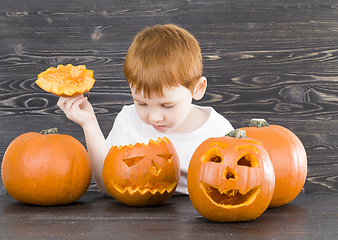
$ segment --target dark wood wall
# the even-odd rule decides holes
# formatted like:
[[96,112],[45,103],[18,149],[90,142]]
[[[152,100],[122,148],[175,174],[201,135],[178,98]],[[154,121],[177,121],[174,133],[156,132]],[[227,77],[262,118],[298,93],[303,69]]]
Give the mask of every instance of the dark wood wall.
[[40,0],[0,0],[0,161],[10,142],[16,137],[26,132],[38,132],[43,129],[57,126],[60,132],[74,136],[85,145],[81,128],[66,118],[56,105],[58,98],[39,89],[34,82],[38,74],[51,66],[71,63],[75,65],[84,64],[95,72],[96,83],[90,93],[89,98],[94,107],[104,134],[107,135],[117,114],[124,104],[131,103],[130,93],[123,74],[124,57],[134,35],[145,26],[168,23],[174,23],[190,31],[200,41],[204,62],[204,74],[209,80],[207,95],[198,103],[202,105],[211,105],[228,119],[236,128],[246,126],[252,117],[266,118],[270,124],[277,124],[289,128],[302,140],[308,154],[308,176],[304,192],[308,194],[319,193],[338,193],[338,31],[338,0],[277,0],[215,1],[178,0],[171,1],[155,0],[88,0],[84,1],[74,0],[45,1]]

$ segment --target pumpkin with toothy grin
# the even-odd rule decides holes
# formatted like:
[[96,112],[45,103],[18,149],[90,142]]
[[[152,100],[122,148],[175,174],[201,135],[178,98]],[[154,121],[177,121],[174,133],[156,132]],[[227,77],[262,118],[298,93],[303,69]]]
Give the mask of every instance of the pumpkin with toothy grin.
[[203,142],[196,150],[191,160],[188,170],[187,182],[189,194],[192,203],[196,210],[203,216],[211,221],[220,222],[226,222],[247,221],[252,220],[260,216],[267,208],[272,198],[275,181],[274,170],[268,154],[258,141],[251,139],[245,138],[242,131],[238,138],[229,136],[216,138],[210,138]]
[[150,140],[148,145],[140,143],[134,145],[122,146],[113,146],[107,155],[103,166],[102,177],[104,184],[109,194],[117,200],[127,205],[134,206],[149,206],[161,204],[169,198],[174,192],[178,183],[180,175],[180,168],[178,155],[171,141],[165,137],[160,138],[156,141]]
[[218,188],[214,186],[212,186],[202,182],[200,182],[201,187],[203,190],[204,194],[210,198],[210,201],[212,201],[217,205],[224,207],[229,207],[227,208],[235,207],[235,208],[245,204],[249,204],[255,200],[260,190],[261,186],[258,186],[253,188],[246,193],[243,194],[240,189],[225,189],[222,191]]

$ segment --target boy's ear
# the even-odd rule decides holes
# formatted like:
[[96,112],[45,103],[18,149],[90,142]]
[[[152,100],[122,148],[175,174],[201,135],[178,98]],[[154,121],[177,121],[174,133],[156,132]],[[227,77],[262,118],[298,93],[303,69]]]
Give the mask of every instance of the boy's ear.
[[193,99],[198,100],[199,100],[204,96],[206,89],[207,85],[207,81],[206,77],[201,77],[197,82],[194,89],[193,95]]

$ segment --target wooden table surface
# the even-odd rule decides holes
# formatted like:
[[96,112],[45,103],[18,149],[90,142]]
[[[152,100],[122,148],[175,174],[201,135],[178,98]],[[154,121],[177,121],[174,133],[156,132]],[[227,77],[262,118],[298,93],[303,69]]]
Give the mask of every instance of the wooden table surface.
[[258,218],[249,222],[229,223],[217,223],[211,222],[202,217],[193,207],[188,196],[173,196],[162,205],[154,207],[132,207],[126,206],[111,198],[105,197],[97,192],[89,191],[77,201],[69,205],[48,207],[26,205],[18,202],[7,194],[0,196],[0,239],[214,239],[302,239],[307,240],[316,239],[338,239],[338,196],[333,194],[325,194],[309,195],[301,194],[289,204],[273,209],[268,209]]

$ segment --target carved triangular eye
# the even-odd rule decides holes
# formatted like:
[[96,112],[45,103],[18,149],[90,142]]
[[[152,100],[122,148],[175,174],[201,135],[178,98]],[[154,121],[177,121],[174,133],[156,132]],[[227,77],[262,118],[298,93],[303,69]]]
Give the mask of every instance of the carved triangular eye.
[[220,156],[216,156],[209,159],[211,160],[208,161],[218,163],[222,163],[222,158]]
[[238,159],[237,164],[237,165],[251,167],[259,167],[259,163],[257,159],[251,154],[249,153],[245,153],[243,156]]
[[139,157],[126,158],[122,159],[123,162],[129,167],[130,167],[136,164],[145,158],[147,157],[145,156],[137,156]]
[[219,147],[213,147],[206,151],[201,158],[201,162],[206,162],[204,163],[210,162],[219,163],[223,163],[222,155],[218,148]]
[[170,163],[171,163],[173,155],[174,154],[161,154],[157,155],[157,156],[162,158]]

